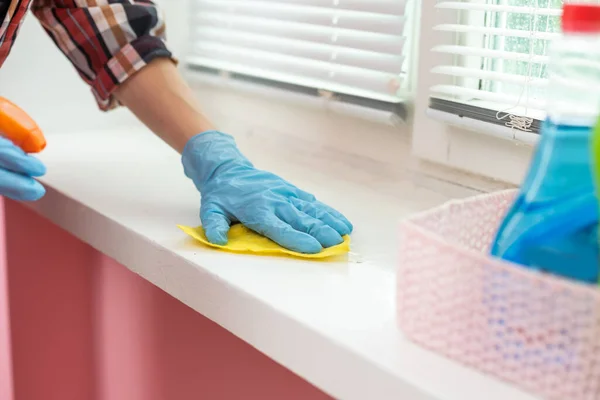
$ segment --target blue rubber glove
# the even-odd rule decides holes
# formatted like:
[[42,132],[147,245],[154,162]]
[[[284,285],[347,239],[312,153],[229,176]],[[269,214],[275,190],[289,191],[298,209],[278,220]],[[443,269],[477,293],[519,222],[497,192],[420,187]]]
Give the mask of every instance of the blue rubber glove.
[[215,131],[211,131],[194,136],[186,145],[182,154],[182,160],[186,176],[192,179],[201,194],[201,205],[200,216],[208,241],[220,245],[226,245],[229,228],[232,223],[239,222],[258,233],[293,251],[310,254],[319,252],[324,247],[330,247],[343,242],[342,236],[350,234],[353,228],[351,223],[339,212],[316,200],[314,196],[301,190],[272,173],[256,169],[249,160],[242,155],[231,136]]
[[23,201],[34,201],[39,199],[45,194],[45,190],[43,186],[32,178],[44,175],[46,171],[44,164],[36,158],[27,154],[22,150],[7,139],[0,137],[0,195],[16,200]]

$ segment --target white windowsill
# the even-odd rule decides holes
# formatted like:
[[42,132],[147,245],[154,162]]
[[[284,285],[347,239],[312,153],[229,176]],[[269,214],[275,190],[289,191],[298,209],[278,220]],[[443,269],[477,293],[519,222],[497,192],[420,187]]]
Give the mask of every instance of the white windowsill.
[[[402,142],[386,141],[384,133],[363,131],[384,141],[383,146],[396,145],[394,165],[343,151],[335,151],[327,147],[341,132],[320,132],[317,136],[282,136],[265,129],[235,132],[240,147],[260,167],[275,171],[343,211],[355,224],[352,249],[353,253],[349,258],[323,264],[301,260],[229,254],[194,245],[175,227],[177,223],[198,224],[199,197],[192,184],[183,174],[178,155],[144,128],[139,127],[106,131],[62,133],[54,136],[52,144],[41,156],[50,171],[43,181],[49,189],[46,198],[29,206],[59,226],[116,260],[258,349],[271,358],[336,398],[350,399],[493,400],[534,400],[532,396],[504,383],[425,350],[408,341],[397,328],[395,320],[395,276],[398,221],[418,211],[440,204],[451,197],[444,192],[425,189],[402,172],[409,160],[408,149]],[[375,145],[362,144],[363,154],[382,149]]]

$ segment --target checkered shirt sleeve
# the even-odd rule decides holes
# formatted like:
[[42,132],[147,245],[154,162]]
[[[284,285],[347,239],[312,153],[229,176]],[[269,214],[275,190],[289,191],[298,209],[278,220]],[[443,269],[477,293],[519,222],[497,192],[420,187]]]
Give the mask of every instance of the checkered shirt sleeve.
[[112,94],[119,85],[156,58],[173,58],[165,43],[165,22],[160,10],[151,0],[33,0],[32,11],[55,43],[71,62],[79,74],[91,87],[93,93],[101,109],[108,110],[119,105]]

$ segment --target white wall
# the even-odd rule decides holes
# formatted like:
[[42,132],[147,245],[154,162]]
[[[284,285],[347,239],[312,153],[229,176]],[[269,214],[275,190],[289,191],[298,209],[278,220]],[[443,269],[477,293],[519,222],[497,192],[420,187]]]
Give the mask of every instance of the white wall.
[[[53,134],[65,131],[99,129],[126,123],[131,123],[132,119],[127,110],[121,110],[104,113],[99,111],[89,88],[79,77],[71,65],[46,34],[34,16],[30,14],[27,17],[9,58],[0,70],[0,95],[10,99],[19,105],[35,118],[38,123],[47,134]],[[167,32],[171,48],[178,54],[183,50],[187,33],[185,21],[185,5],[187,0],[160,1],[168,20],[173,21],[168,26]]]
[[72,66],[46,35],[35,18],[29,14],[8,59],[0,71],[0,95],[10,99],[19,105],[35,118],[38,123],[46,133],[51,132],[105,126],[123,116],[117,114],[111,115],[110,121],[98,111],[88,87],[80,79]]

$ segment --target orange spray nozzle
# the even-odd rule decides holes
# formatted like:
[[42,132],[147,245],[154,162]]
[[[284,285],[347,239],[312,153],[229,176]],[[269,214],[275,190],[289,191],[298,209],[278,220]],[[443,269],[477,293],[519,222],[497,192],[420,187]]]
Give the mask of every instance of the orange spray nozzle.
[[33,119],[20,108],[10,101],[0,96],[0,135],[12,141],[17,146],[27,153],[39,153],[46,147],[46,141],[40,129]]

